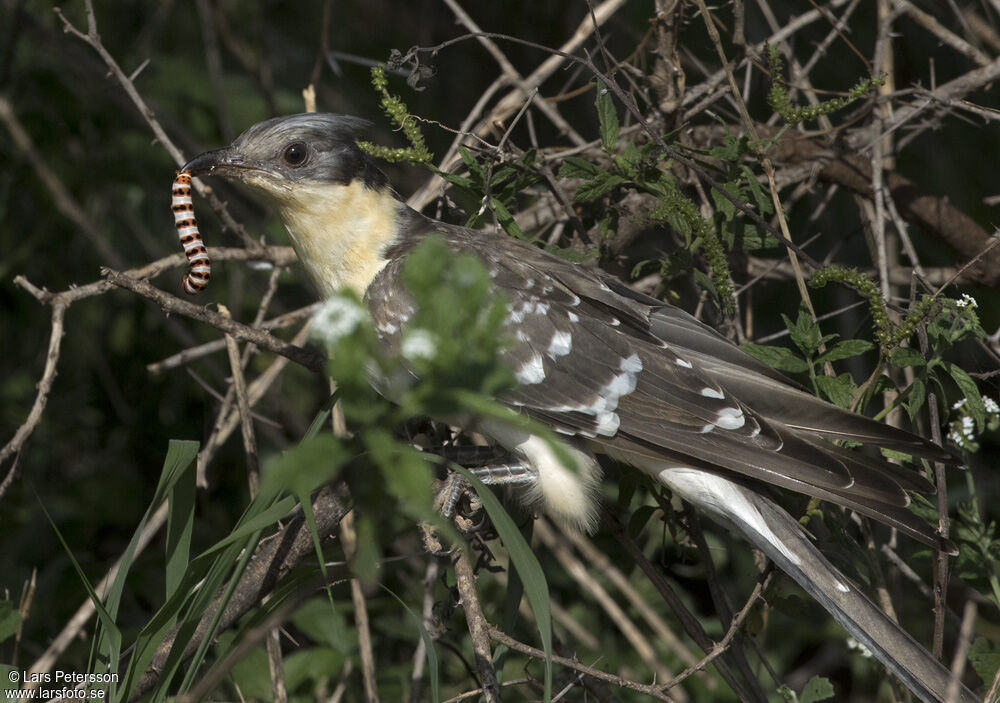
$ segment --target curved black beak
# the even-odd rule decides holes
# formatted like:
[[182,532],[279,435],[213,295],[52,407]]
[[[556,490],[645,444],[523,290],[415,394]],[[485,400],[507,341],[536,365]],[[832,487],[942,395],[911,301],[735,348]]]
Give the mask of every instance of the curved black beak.
[[211,175],[219,172],[224,175],[243,165],[244,161],[242,155],[234,153],[229,146],[203,153],[195,157],[181,167],[181,171],[188,171],[193,176]]

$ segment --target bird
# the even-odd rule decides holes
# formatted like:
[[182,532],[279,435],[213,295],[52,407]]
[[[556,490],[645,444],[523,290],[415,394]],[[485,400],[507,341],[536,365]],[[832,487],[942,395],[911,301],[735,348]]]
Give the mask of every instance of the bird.
[[597,524],[601,453],[641,470],[716,521],[742,535],[799,584],[922,701],[944,702],[952,685],[956,702],[980,700],[819,552],[800,523],[769,496],[770,486],[796,491],[857,511],[936,549],[953,554],[956,546],[907,509],[910,492],[934,493],[934,485],[916,471],[837,445],[838,439],[898,451],[948,465],[960,463],[952,452],[910,433],[844,410],[816,397],[683,310],[635,291],[600,268],[577,265],[495,229],[476,230],[434,220],[408,207],[373,160],[356,142],[370,124],[358,117],[316,112],[278,117],[254,124],[227,146],[198,155],[181,168],[195,177],[219,175],[246,185],[277,211],[307,274],[321,297],[328,298],[347,288],[364,299],[381,342],[397,345],[413,308],[401,276],[408,254],[429,237],[439,237],[451,252],[478,256],[508,308],[504,326],[512,341],[500,351],[518,383],[496,400],[553,430],[564,451],[554,452],[550,440],[496,420],[481,420],[476,428],[527,469],[523,500],[565,525],[592,532]]

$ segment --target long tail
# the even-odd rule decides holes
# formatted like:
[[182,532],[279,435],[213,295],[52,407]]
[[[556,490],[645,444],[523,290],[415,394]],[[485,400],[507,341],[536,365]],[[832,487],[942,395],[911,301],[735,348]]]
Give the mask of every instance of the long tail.
[[[802,527],[785,511],[764,496],[729,480],[697,469],[660,467],[658,478],[672,490],[716,519],[741,532],[826,609],[854,638],[863,644],[920,699],[929,703],[944,703],[951,682],[951,673],[923,647],[893,621],[824,557],[808,539]],[[967,688],[959,684],[957,695],[951,700],[963,703],[975,703],[981,700]]]

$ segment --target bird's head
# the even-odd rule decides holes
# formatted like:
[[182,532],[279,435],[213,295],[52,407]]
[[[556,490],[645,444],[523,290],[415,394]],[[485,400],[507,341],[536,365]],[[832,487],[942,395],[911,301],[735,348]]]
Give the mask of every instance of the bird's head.
[[355,117],[325,113],[304,113],[262,121],[242,133],[231,145],[200,154],[181,168],[194,176],[219,175],[243,182],[269,199],[279,204],[298,189],[329,185],[347,186],[356,181],[375,191],[387,186],[386,177],[357,145],[357,137],[371,125],[367,121]]
[[409,211],[389,187],[386,177],[355,141],[369,123],[359,118],[323,113],[306,113],[275,118],[253,125],[228,146],[198,155],[182,168],[195,176],[219,175],[245,183],[276,208],[290,234],[297,254],[324,298],[346,285],[361,294],[384,263],[384,252],[400,237],[401,225]]

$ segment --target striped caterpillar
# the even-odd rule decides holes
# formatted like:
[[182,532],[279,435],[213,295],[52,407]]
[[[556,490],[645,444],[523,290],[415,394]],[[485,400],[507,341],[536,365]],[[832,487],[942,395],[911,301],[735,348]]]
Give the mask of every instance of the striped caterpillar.
[[211,265],[204,242],[201,238],[194,214],[191,192],[191,176],[189,172],[183,171],[177,174],[173,182],[172,193],[172,209],[178,234],[188,260],[188,271],[183,280],[184,291],[190,295],[195,295],[206,288],[211,274]]

